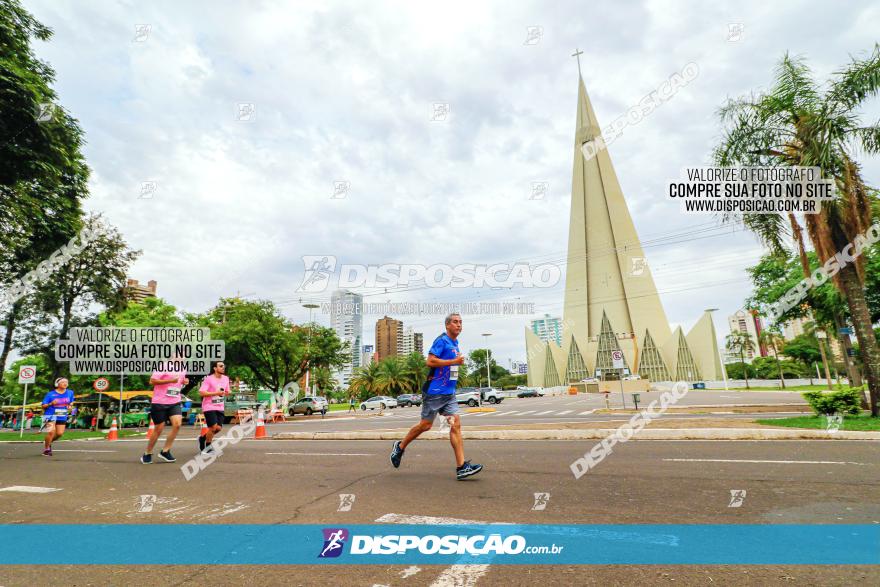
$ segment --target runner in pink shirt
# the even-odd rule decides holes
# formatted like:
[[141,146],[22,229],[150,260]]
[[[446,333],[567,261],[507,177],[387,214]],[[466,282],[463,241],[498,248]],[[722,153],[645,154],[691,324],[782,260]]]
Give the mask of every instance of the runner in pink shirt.
[[189,383],[185,371],[156,371],[151,375],[149,383],[154,386],[150,413],[150,417],[155,426],[153,432],[149,437],[147,449],[140,459],[142,464],[152,464],[152,452],[165,426],[166,422],[170,422],[172,428],[166,438],[164,448],[159,453],[159,457],[166,462],[176,462],[170,450],[182,424],[181,389]]
[[211,445],[214,435],[221,431],[225,414],[225,396],[228,395],[230,386],[229,379],[225,374],[225,363],[217,362],[212,365],[212,373],[204,378],[199,389],[199,394],[202,398],[202,411],[205,418],[207,429],[206,435],[199,438],[200,450],[212,451]]

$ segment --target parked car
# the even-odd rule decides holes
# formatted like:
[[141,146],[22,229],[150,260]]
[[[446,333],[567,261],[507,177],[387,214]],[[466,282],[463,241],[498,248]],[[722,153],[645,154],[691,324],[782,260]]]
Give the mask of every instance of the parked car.
[[239,410],[252,410],[255,418],[261,405],[254,393],[235,393],[225,397],[224,408],[224,422],[229,423],[236,416]]
[[374,409],[380,409],[393,408],[397,407],[398,403],[394,398],[387,396],[374,396],[360,403],[361,410]]
[[397,404],[402,407],[413,406],[421,406],[422,402],[421,395],[415,394],[402,394],[397,397]]
[[326,412],[328,408],[328,403],[326,399],[322,397],[312,396],[306,396],[289,406],[289,414],[292,416],[296,414],[304,414],[309,416],[317,412]]
[[482,401],[492,404],[502,403],[500,402],[505,398],[498,389],[489,387],[479,388]]
[[480,392],[476,388],[470,387],[459,388],[455,393],[457,404],[466,404],[471,407],[477,406],[480,402]]
[[522,388],[517,394],[517,398],[535,397],[539,397],[539,394],[536,388]]

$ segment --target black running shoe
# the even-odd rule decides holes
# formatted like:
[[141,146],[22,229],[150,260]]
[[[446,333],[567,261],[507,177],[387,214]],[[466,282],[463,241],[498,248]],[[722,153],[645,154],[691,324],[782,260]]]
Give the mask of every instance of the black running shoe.
[[175,462],[176,460],[169,450],[164,450],[159,452],[159,457],[163,459],[164,461],[169,462]]
[[200,436],[198,440],[199,444],[200,452],[205,450],[206,443],[206,437],[204,436]]
[[152,455],[150,454],[143,454],[140,459],[141,464],[152,464]]
[[213,453],[214,451],[212,444],[208,443],[205,448],[204,452],[207,454],[208,453]]
[[390,460],[392,464],[395,468],[399,468],[404,451],[400,446],[400,442],[395,440],[390,456]]
[[476,474],[480,472],[483,468],[483,466],[479,464],[471,464],[470,461],[465,461],[464,464],[456,469],[456,475],[458,480],[462,480],[468,477]]

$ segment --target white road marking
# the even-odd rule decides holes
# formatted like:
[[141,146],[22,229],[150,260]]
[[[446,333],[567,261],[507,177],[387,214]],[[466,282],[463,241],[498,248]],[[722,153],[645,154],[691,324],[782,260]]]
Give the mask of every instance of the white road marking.
[[533,415],[538,416],[549,414],[554,412],[554,410],[546,410],[548,411],[540,412]]
[[436,580],[431,585],[431,587],[471,587],[475,586],[479,578],[488,572],[490,565],[486,564],[472,564],[468,565],[453,565],[444,570]]
[[33,486],[8,486],[10,487],[0,488],[0,492],[11,492],[34,493],[49,493],[59,491],[62,489],[58,488],[45,487]]
[[[488,572],[490,565],[486,564],[478,564],[476,565],[453,565],[445,569],[430,586],[433,587],[472,587],[476,585],[478,579]],[[395,514],[391,513],[379,517],[374,521],[382,523],[452,525],[488,525],[490,522],[438,517]]]
[[266,455],[282,455],[305,456],[374,456],[375,453],[325,453],[303,452],[267,452]]
[[765,460],[711,459],[683,459],[667,458],[663,461],[688,462],[716,462],[739,463],[757,463],[780,464],[837,464],[842,465],[846,464],[859,465],[868,465],[865,463],[829,461],[807,461],[785,460]]
[[559,412],[558,413],[559,416],[571,413],[574,410],[567,410]]
[[520,416],[533,413],[536,410],[530,410],[528,411],[524,411],[519,414]]
[[589,415],[595,412],[596,411],[594,408],[593,410],[589,410],[584,412],[582,412],[578,415]]

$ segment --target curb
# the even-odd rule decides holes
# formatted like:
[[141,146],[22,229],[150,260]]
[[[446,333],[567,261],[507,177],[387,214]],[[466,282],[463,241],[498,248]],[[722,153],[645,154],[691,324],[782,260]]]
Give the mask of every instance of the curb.
[[[631,437],[632,440],[880,440],[880,432],[864,431],[845,431],[829,432],[824,430],[806,429],[750,429],[744,428],[646,429]],[[462,438],[468,440],[579,440],[602,439],[615,434],[616,429],[559,430],[493,430],[489,431],[471,430],[462,430]],[[401,436],[402,431],[351,431],[349,432],[287,432],[274,435],[272,440],[398,440]],[[440,432],[430,431],[421,435],[419,439],[436,440],[448,440],[448,435]]]

